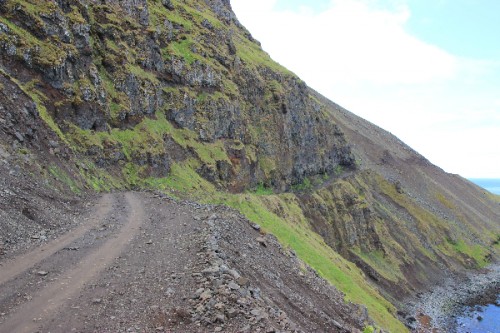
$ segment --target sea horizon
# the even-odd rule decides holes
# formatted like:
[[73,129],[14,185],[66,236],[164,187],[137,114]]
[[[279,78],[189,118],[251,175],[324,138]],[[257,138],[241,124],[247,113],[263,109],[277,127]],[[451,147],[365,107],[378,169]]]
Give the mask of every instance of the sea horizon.
[[468,180],[483,188],[492,193],[498,195],[500,195],[500,178],[469,178]]

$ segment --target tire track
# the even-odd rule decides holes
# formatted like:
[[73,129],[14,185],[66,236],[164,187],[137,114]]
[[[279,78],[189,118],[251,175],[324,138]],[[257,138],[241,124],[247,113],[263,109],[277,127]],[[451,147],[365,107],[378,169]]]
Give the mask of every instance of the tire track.
[[144,212],[141,203],[133,193],[126,193],[125,196],[129,207],[127,221],[116,237],[110,239],[100,247],[83,259],[72,269],[62,274],[58,280],[41,290],[39,294],[30,301],[19,307],[0,327],[0,332],[32,333],[45,322],[55,315],[58,309],[64,305],[67,300],[75,297],[82,288],[97,275],[120,254],[138,232],[140,227],[144,220]]
[[108,215],[114,203],[114,198],[109,194],[105,194],[98,203],[96,211],[93,215],[92,220],[88,223],[84,223],[76,229],[72,230],[47,244],[39,247],[34,250],[17,257],[12,260],[8,260],[3,263],[3,266],[7,268],[0,270],[0,285],[10,280],[34,266],[38,263],[64,248],[77,239],[83,236],[87,231],[96,226],[102,221],[102,217]]

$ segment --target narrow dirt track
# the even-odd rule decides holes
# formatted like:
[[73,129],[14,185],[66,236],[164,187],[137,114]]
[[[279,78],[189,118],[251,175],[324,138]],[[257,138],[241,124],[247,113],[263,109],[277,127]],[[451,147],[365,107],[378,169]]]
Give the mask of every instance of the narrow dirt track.
[[[0,332],[30,333],[36,331],[40,321],[46,321],[69,300],[73,297],[90,281],[102,271],[122,252],[125,247],[138,232],[140,227],[144,220],[144,213],[140,202],[133,193],[125,193],[127,205],[127,220],[116,237],[110,239],[79,262],[75,267],[64,273],[55,281],[44,288],[28,302],[20,306],[0,327]],[[45,246],[44,251],[40,249],[28,254],[14,260],[13,265],[14,269],[1,273],[1,283],[28,269],[38,262],[50,256],[85,233],[91,227],[100,222],[99,217],[107,214],[111,208],[112,195],[105,195],[101,201],[95,214],[95,218],[91,224],[83,226]]]
[[343,303],[343,295],[332,287],[280,245],[274,237],[261,234],[254,224],[227,207],[176,201],[158,193],[137,192],[108,194],[101,199],[94,210],[83,214],[80,228],[44,246],[45,251],[36,250],[5,262],[16,268],[11,272],[6,264],[2,277],[5,282],[0,283],[0,333],[143,333],[272,332],[359,332],[367,319],[366,314],[354,305]]
[[96,210],[91,219],[88,223],[83,224],[79,227],[65,234],[53,241],[34,250],[17,257],[13,260],[8,261],[4,263],[4,266],[9,268],[0,270],[0,285],[10,280],[45,259],[64,248],[77,239],[81,237],[90,229],[98,225],[101,221],[102,217],[107,215],[111,210],[114,199],[110,194],[105,194],[97,205]]

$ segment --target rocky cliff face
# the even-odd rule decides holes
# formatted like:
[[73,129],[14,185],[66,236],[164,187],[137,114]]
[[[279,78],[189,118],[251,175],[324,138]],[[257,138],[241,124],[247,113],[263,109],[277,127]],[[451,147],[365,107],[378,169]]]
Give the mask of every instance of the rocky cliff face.
[[[217,1],[196,2],[144,1],[64,1],[40,3],[27,1],[4,1],[1,7],[2,16],[1,31],[2,66],[7,75],[15,76],[24,88],[37,96],[47,109],[47,114],[62,131],[60,137],[103,168],[129,163],[134,167],[147,166],[144,175],[167,175],[170,163],[181,162],[191,157],[199,161],[198,171],[203,177],[224,187],[239,190],[261,183],[280,190],[285,190],[311,176],[332,173],[338,165],[354,168],[354,159],[341,132],[335,129],[331,116],[309,94],[307,86],[290,72],[273,63],[236,19],[227,2]],[[157,146],[153,149],[137,146],[134,141],[126,149],[118,136],[144,122],[159,117],[178,131],[144,143]],[[205,158],[194,146],[205,143],[218,146],[219,156]],[[175,154],[179,145],[185,153]],[[98,139],[88,142],[88,135]],[[112,133],[104,139],[102,133]]]
[[[391,135],[320,96],[292,73],[273,61],[237,20],[227,0],[101,0],[60,0],[54,1],[0,0],[0,65],[2,152],[13,156],[24,155],[36,172],[21,164],[21,170],[35,179],[45,179],[61,188],[61,193],[136,187],[158,189],[179,196],[194,196],[203,201],[220,202],[233,206],[277,236],[279,240],[296,251],[299,256],[348,295],[349,300],[365,304],[379,325],[397,331],[405,329],[396,319],[396,309],[384,297],[398,307],[405,296],[427,288],[446,274],[484,266],[498,258],[500,208],[497,199],[457,176],[446,174]],[[373,281],[383,297],[365,281]]]

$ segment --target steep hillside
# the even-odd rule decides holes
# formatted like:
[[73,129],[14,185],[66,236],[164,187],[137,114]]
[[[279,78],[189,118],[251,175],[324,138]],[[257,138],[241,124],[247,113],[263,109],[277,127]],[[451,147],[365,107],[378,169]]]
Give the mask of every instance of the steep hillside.
[[[500,205],[498,199],[456,175],[447,174],[387,132],[358,117],[316,93],[292,73],[273,61],[237,20],[227,0],[105,0],[59,0],[55,1],[1,0],[0,5],[0,113],[3,188],[21,182],[16,192],[1,195],[1,216],[23,226],[33,221],[20,205],[12,205],[22,194],[43,199],[51,192],[57,201],[95,191],[138,188],[161,190],[172,196],[232,206],[263,227],[346,295],[346,300],[365,305],[377,325],[395,333],[407,330],[396,314],[407,297],[430,288],[445,276],[484,267],[498,259],[500,238]],[[30,237],[30,228],[17,229],[16,240]],[[10,234],[2,231],[0,246]]]

